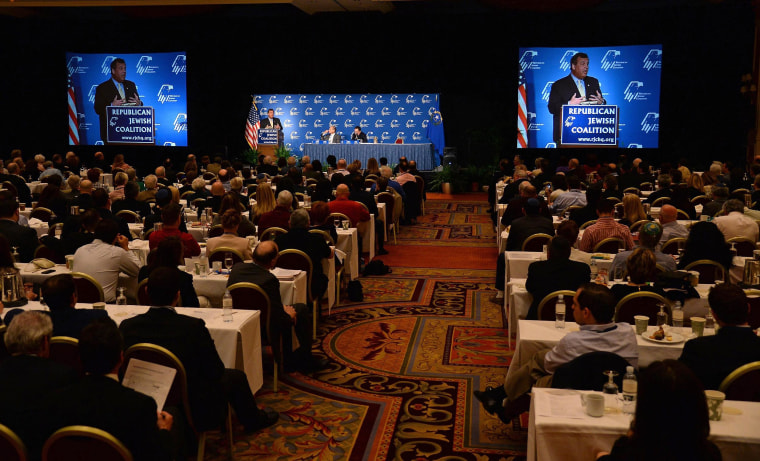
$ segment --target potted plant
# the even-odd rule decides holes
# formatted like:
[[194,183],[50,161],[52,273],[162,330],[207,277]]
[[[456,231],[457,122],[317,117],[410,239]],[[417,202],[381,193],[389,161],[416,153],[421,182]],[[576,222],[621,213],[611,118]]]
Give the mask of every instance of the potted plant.
[[429,184],[431,190],[441,190],[445,194],[452,194],[452,185],[454,184],[456,177],[456,168],[450,165],[444,165],[440,171],[436,172]]
[[286,158],[286,159],[291,156],[291,149],[284,145],[280,146],[278,146],[274,151],[277,158]]
[[243,162],[247,164],[252,167],[256,166],[260,152],[254,149],[249,149],[244,151],[241,155]]

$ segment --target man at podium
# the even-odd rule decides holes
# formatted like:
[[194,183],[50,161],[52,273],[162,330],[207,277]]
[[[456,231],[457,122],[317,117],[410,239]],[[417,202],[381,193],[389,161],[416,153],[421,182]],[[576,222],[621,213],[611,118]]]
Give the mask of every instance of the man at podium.
[[276,129],[281,130],[282,126],[279,118],[274,117],[274,109],[268,109],[267,118],[261,120],[260,125],[261,129]]
[[571,59],[571,74],[556,81],[552,85],[549,98],[548,109],[553,115],[553,141],[559,145],[561,140],[561,118],[563,105],[576,105],[607,104],[600,90],[600,83],[596,78],[588,76],[589,60],[587,53],[578,52]]
[[97,86],[94,105],[94,109],[99,116],[100,122],[100,131],[101,139],[104,143],[107,142],[107,125],[106,106],[134,105],[141,107],[142,103],[137,92],[135,83],[131,81],[126,80],[126,62],[121,58],[116,58],[110,63],[111,74],[111,78]]

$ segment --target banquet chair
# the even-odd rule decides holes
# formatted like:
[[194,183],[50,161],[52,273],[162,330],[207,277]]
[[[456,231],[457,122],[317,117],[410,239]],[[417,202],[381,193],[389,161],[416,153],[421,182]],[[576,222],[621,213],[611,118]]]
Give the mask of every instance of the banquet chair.
[[1,423],[0,426],[0,459],[7,461],[27,461],[27,451],[25,446],[21,439],[9,428]]
[[691,203],[696,206],[697,205],[703,205],[711,201],[711,199],[706,195],[698,195],[700,196],[696,196],[691,199]]
[[311,290],[311,286],[313,271],[312,261],[307,254],[300,250],[294,249],[287,249],[279,252],[275,267],[280,267],[285,269],[300,270],[306,272],[307,284],[307,305],[312,305],[313,313],[313,338],[316,338],[317,326],[317,321],[319,317],[319,313],[318,308],[320,300],[314,298]]
[[301,192],[296,192],[294,195],[298,202],[305,203],[305,194]]
[[92,303],[105,301],[102,287],[93,277],[87,274],[79,272],[72,272],[71,274],[74,280],[78,295],[78,301],[84,303]]
[[49,222],[53,217],[53,213],[50,209],[43,207],[38,206],[32,210],[29,217],[30,219],[35,218],[41,221],[45,222]]
[[654,202],[653,201],[651,207],[662,207],[663,205],[670,204],[672,198],[665,196],[657,198]]
[[[131,359],[137,359],[175,369],[176,373],[163,408],[171,407],[180,408],[187,424],[196,435],[198,439],[197,460],[203,461],[207,434],[209,430],[200,430],[193,418],[188,396],[187,374],[184,366],[178,357],[169,350],[159,345],[148,343],[138,343],[131,346],[124,352],[123,369],[126,370]],[[231,411],[228,404],[226,422],[229,439],[230,454],[234,452],[234,443],[231,416]]]
[[365,190],[370,188],[374,185],[376,184],[376,180],[372,179],[365,178],[364,183]]
[[386,228],[390,227],[392,230],[394,240],[394,244],[397,244],[397,233],[396,229],[397,223],[394,219],[395,203],[395,199],[393,195],[387,192],[381,192],[374,197],[378,203],[385,203],[385,217],[386,221],[385,224]]
[[317,184],[317,180],[313,178],[308,178],[305,180],[305,184],[307,187],[311,185],[315,185]]
[[644,182],[640,184],[639,189],[642,191],[653,191],[653,186],[651,182]]
[[602,240],[594,246],[593,251],[595,253],[605,253],[616,254],[620,248],[625,248],[625,244],[623,240],[618,238],[607,238]]
[[618,197],[614,196],[608,196],[610,197],[606,197],[605,199],[611,202],[615,205],[620,204],[622,204],[621,200]]
[[216,178],[216,175],[212,172],[206,171],[208,172],[203,173],[202,178],[207,181],[208,181],[212,180]]
[[579,210],[584,208],[584,206],[576,205],[572,205],[574,206],[570,206],[564,210],[564,214],[568,215],[575,210]]
[[579,230],[584,230],[588,227],[596,223],[598,221],[595,219],[593,220],[591,220],[584,223],[579,227]]
[[142,219],[139,214],[133,211],[129,210],[121,210],[114,215],[120,217],[127,223],[141,223]]
[[323,230],[317,229],[310,229],[309,232],[314,234],[319,235],[324,238],[324,239],[329,246],[335,246],[335,243],[331,235],[327,232]]
[[137,290],[137,299],[139,304],[142,305],[152,306],[151,300],[148,294],[147,288],[148,278],[144,278],[138,285]]
[[604,372],[609,370],[616,371],[617,375],[613,379],[621,390],[622,388],[622,378],[626,371],[626,367],[630,365],[622,356],[606,351],[596,351],[583,354],[560,366],[555,370],[551,385],[552,388],[584,390],[602,391],[604,384],[609,381]]
[[716,280],[725,281],[725,269],[721,264],[715,261],[703,259],[695,261],[687,265],[684,269],[686,271],[694,270],[699,272],[699,284],[714,284]]
[[81,375],[83,374],[79,351],[78,339],[73,337],[65,336],[54,336],[50,338],[49,345],[49,359],[56,362],[61,363],[70,367],[75,370]]
[[633,223],[630,225],[630,229],[631,233],[638,232],[640,227],[644,224],[651,221],[648,219],[643,219]]
[[0,363],[10,356],[4,341],[4,338],[8,327],[4,324],[0,326]]
[[237,250],[229,247],[219,247],[214,250],[208,254],[208,260],[209,264],[215,261],[219,261],[223,263],[228,252],[232,255],[233,265],[244,261],[243,255]]
[[186,200],[191,196],[194,195],[195,191],[193,190],[189,190],[187,191],[186,191],[180,195],[180,198]]
[[691,220],[691,218],[687,212],[681,209],[677,209],[677,219],[680,220]]
[[639,291],[627,295],[620,300],[615,307],[614,322],[625,322],[634,325],[635,323],[634,315],[645,315],[649,317],[649,325],[656,325],[657,315],[660,309],[660,305],[664,303],[664,310],[670,320],[671,318],[671,302],[664,297],[656,293],[648,291]]
[[288,232],[287,230],[279,227],[270,227],[265,230],[259,237],[259,241],[271,240],[275,240],[278,235],[284,234]]
[[538,320],[555,320],[555,307],[560,295],[564,295],[564,301],[566,305],[566,316],[569,312],[572,316],[572,299],[575,295],[575,291],[569,290],[558,290],[546,295],[540,302],[537,309]]
[[[342,277],[344,272],[345,267],[343,263],[339,263],[336,258],[335,265],[335,288],[336,294],[335,304],[337,308],[339,305],[340,294]],[[329,233],[325,231],[317,229],[310,229],[309,232],[319,235],[324,238],[326,242],[329,246],[334,247],[335,243],[333,239]],[[329,307],[328,316],[331,315],[331,307]]]
[[745,290],[745,291],[750,307],[747,320],[750,326],[754,329],[760,328],[760,290],[754,289]]
[[419,175],[414,175],[415,181],[417,185],[418,193],[419,193],[420,201],[421,215],[425,215],[425,198],[426,200],[425,191],[425,181],[423,177]]
[[333,212],[332,214],[331,212],[328,219],[340,219],[341,223],[344,221],[348,221],[350,223],[350,227],[355,227],[354,223],[352,223],[349,217],[343,213]]
[[[282,336],[276,331],[276,337],[272,337],[271,324],[272,320],[270,299],[266,292],[258,285],[250,282],[240,282],[227,287],[233,299],[233,308],[237,309],[252,310],[260,310],[260,315],[261,337],[263,346],[269,346],[273,359],[273,390],[276,394],[278,390],[278,377],[283,370],[283,347]],[[261,352],[266,352],[264,347]]]
[[211,227],[208,231],[207,235],[207,239],[211,238],[218,237],[224,234],[224,230],[221,224],[219,224]]
[[68,461],[74,459],[81,461],[99,461],[103,460],[116,461],[133,461],[132,455],[122,442],[106,431],[94,427],[77,425],[62,428],[53,433],[44,444],[42,451],[42,461]]
[[41,244],[35,249],[34,254],[34,259],[42,258],[47,259],[57,264],[66,264],[65,256],[61,255],[53,249],[43,244]]
[[191,207],[197,209],[200,205],[204,205],[206,201],[206,199],[204,198],[197,198],[191,201]]
[[64,223],[60,222],[62,223],[57,223],[49,227],[49,229],[47,235],[55,238],[55,234],[56,230],[60,229],[62,233],[63,229],[63,225]]
[[663,244],[660,251],[665,254],[674,255],[679,254],[679,243],[682,247],[685,246],[686,238],[680,237],[676,237],[668,240]]
[[734,237],[727,240],[727,243],[731,245],[731,247],[736,249],[737,253],[737,256],[750,257],[754,256],[754,252],[757,248],[756,244],[753,240],[743,237]]
[[542,233],[538,233],[532,235],[525,240],[521,248],[521,251],[536,252],[543,252],[543,245],[549,245],[553,237],[551,235]]
[[623,190],[623,192],[624,196],[626,194],[633,194],[639,196],[641,195],[639,189],[635,187],[629,187]]
[[415,181],[414,183],[410,181],[403,184],[402,188],[406,197],[404,204],[404,218],[408,221],[416,220],[416,218],[422,214],[421,206],[422,202],[422,199],[419,188]]
[[726,400],[734,400],[760,402],[760,361],[756,361],[741,366],[734,370],[724,379],[719,387],[720,391],[726,394]]
[[2,185],[2,189],[8,190],[12,195],[14,197],[18,197],[18,191],[14,184],[9,181],[3,181],[1,187]]

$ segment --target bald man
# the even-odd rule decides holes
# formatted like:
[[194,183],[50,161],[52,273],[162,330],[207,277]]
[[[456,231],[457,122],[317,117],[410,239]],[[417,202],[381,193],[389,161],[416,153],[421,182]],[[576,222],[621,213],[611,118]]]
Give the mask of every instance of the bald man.
[[356,227],[359,222],[369,221],[370,215],[367,209],[358,202],[349,199],[350,192],[349,187],[345,184],[339,184],[336,189],[336,200],[332,201],[328,203],[329,209],[331,213],[341,213],[347,216],[351,221],[352,227]]
[[673,238],[687,238],[689,233],[685,226],[682,225],[677,222],[677,209],[672,205],[663,205],[660,214],[659,221],[662,228],[662,236],[657,246],[656,250],[661,250],[663,244]]
[[219,212],[222,199],[226,192],[223,183],[217,180],[212,184],[211,189],[211,197],[208,198],[202,206],[198,206],[198,216],[200,216],[205,208],[211,208],[215,214]]

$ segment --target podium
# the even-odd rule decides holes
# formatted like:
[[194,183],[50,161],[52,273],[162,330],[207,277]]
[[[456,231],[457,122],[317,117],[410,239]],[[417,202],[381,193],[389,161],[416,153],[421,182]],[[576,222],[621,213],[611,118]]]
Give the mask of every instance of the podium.
[[617,147],[618,143],[619,119],[619,107],[615,105],[562,105],[561,138],[559,147]]
[[282,130],[267,128],[267,129],[259,129],[258,150],[261,154],[269,156],[276,156],[275,151],[278,147],[282,146],[284,138]]
[[119,106],[107,106],[106,111],[107,139],[103,141],[109,144],[124,144],[155,145],[155,125],[154,108],[149,106],[136,106],[123,105]]

